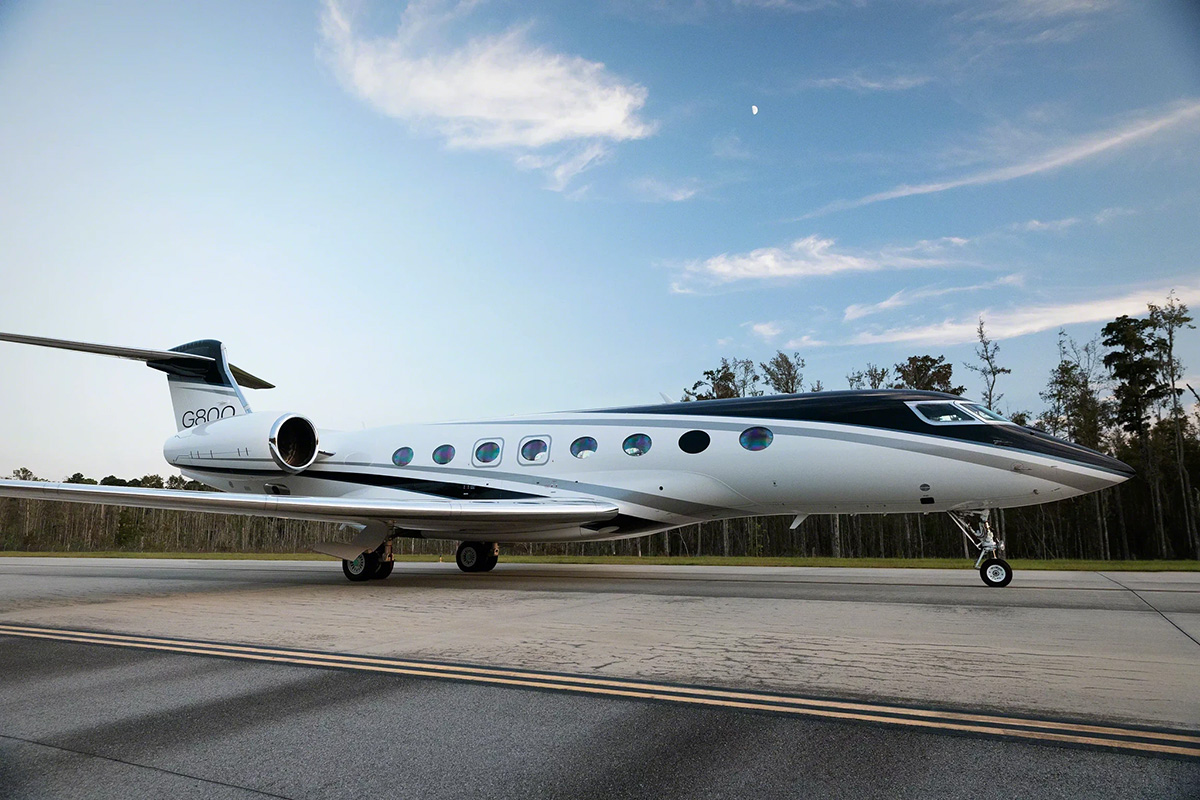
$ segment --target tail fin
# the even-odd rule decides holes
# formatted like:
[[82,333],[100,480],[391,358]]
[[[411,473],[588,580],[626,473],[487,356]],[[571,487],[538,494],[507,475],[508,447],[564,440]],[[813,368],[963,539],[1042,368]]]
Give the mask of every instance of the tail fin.
[[167,373],[177,427],[181,430],[219,419],[250,413],[251,409],[241,391],[241,387],[258,389],[273,388],[271,384],[228,363],[223,343],[213,340],[199,340],[164,351],[131,348],[11,334],[0,333],[0,340],[107,355],[142,361],[152,368]]

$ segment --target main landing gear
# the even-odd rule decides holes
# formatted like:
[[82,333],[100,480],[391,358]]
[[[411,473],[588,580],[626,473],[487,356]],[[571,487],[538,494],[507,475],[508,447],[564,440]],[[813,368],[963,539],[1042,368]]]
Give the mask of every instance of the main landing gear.
[[948,511],[951,518],[971,544],[981,550],[975,565],[984,583],[990,587],[1003,587],[1008,585],[1014,576],[1011,566],[1003,559],[996,556],[1004,553],[1004,543],[996,539],[989,521],[989,510],[985,509],[980,511]]
[[456,554],[456,563],[463,572],[484,572],[492,570],[498,562],[499,548],[497,543],[464,541],[458,547]]
[[355,582],[371,580],[381,580],[387,578],[392,572],[394,565],[391,539],[389,538],[375,550],[363,553],[353,560],[342,560],[343,572],[348,579]]

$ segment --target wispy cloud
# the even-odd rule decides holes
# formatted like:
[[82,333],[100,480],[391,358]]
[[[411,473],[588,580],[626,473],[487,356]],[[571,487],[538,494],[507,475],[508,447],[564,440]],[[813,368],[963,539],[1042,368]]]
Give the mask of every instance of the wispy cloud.
[[748,327],[753,334],[768,342],[777,337],[781,334],[783,329],[780,323],[771,321],[757,323],[751,322],[743,323],[743,327]]
[[1115,5],[1114,0],[995,0],[990,3],[980,3],[974,7],[977,18],[990,18],[1013,22],[1020,22],[1086,15],[1109,10]]
[[785,345],[786,349],[793,349],[797,350],[807,348],[814,348],[826,346],[830,343],[807,334],[800,337],[789,340]]
[[798,13],[805,13],[835,7],[849,5],[862,5],[861,0],[852,0],[848,2],[844,0],[733,0],[733,7],[783,12]]
[[895,91],[903,91],[919,87],[931,82],[932,78],[926,75],[897,75],[872,77],[857,71],[847,75],[831,77],[806,79],[797,84],[800,88],[847,89],[858,92]]
[[736,134],[730,133],[713,139],[712,145],[712,152],[715,157],[730,160],[746,160],[752,158],[752,154],[743,144],[741,139]]
[[537,164],[549,174],[552,188],[563,189],[572,176],[601,161],[611,143],[644,138],[656,129],[638,116],[647,98],[647,89],[614,76],[602,63],[552,51],[528,41],[525,27],[514,27],[502,33],[471,38],[459,47],[438,47],[442,32],[471,11],[474,3],[413,2],[406,8],[395,36],[369,39],[355,30],[352,19],[337,0],[326,0],[320,28],[328,59],[346,88],[383,114],[436,133],[451,147],[510,151],[518,158],[537,152],[521,165]]
[[947,246],[946,240],[920,243],[915,246],[888,248],[871,252],[856,252],[836,249],[836,241],[813,235],[794,241],[785,247],[764,247],[744,253],[725,253],[705,259],[686,262],[678,269],[678,277],[671,287],[675,293],[692,293],[698,288],[715,288],[734,283],[747,281],[770,282],[790,281],[849,272],[871,272],[889,269],[904,269],[938,267],[959,262],[935,256]]
[[887,191],[870,195],[851,201],[836,201],[801,218],[809,218],[834,211],[856,208],[875,203],[918,195],[932,194],[962,187],[1004,182],[1068,166],[1116,149],[1137,144],[1174,127],[1196,127],[1200,122],[1200,101],[1192,100],[1177,105],[1170,110],[1152,117],[1144,117],[1120,127],[1085,137],[1050,151],[1034,155],[1019,163],[987,170],[951,180],[911,185],[901,185]]
[[[997,311],[986,309],[953,319],[926,325],[893,328],[880,332],[862,332],[853,337],[849,344],[911,343],[948,346],[976,340],[978,320],[982,317],[992,338],[998,340],[1039,332],[1073,324],[1111,320],[1123,314],[1134,315],[1145,313],[1147,303],[1161,303],[1171,287],[1158,287],[1151,289],[1141,289],[1118,296],[1064,304],[1036,305]],[[1180,294],[1193,294],[1200,290],[1200,285],[1175,287]]]
[[843,320],[850,321],[886,311],[909,306],[924,300],[956,294],[994,289],[1003,286],[1021,285],[1023,281],[1022,276],[1013,273],[993,281],[968,286],[948,287],[924,287],[916,289],[902,289],[884,300],[874,304],[852,304],[845,309]]
[[641,199],[651,202],[681,202],[695,198],[701,191],[701,184],[694,179],[677,183],[671,183],[657,179],[646,177],[632,182],[631,186]]
[[1033,219],[1020,223],[1015,223],[1009,227],[1012,230],[1026,232],[1061,231],[1074,226],[1080,222],[1079,218],[1075,217],[1071,217],[1056,220],[1044,221]]
[[1117,207],[1103,209],[1093,216],[1093,221],[1098,225],[1103,225],[1115,219],[1125,216],[1133,215],[1138,212],[1133,209]]

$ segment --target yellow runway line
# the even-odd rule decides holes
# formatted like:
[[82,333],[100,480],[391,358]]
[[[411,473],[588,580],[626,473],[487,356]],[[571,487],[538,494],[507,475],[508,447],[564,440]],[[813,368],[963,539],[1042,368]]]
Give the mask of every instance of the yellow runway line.
[[6,624],[0,622],[0,635],[239,659],[250,661],[343,669],[524,688],[779,713],[1073,744],[1139,752],[1200,758],[1200,735],[1015,717],[801,697],[571,675],[557,675],[519,670],[307,651]]

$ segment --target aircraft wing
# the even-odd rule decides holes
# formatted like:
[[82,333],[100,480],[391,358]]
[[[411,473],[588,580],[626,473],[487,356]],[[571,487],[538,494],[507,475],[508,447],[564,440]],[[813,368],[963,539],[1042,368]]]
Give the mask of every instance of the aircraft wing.
[[540,530],[569,527],[611,519],[617,515],[619,509],[611,503],[580,499],[459,500],[436,498],[414,500],[400,499],[392,500],[345,497],[281,496],[235,493],[170,490],[29,481],[0,480],[0,497],[83,503],[346,523],[375,526],[382,523],[415,530],[477,533]]

